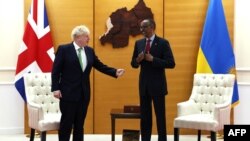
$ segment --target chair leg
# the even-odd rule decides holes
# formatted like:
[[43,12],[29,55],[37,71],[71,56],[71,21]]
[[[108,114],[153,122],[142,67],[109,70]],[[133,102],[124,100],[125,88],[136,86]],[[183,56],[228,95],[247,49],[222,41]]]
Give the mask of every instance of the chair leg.
[[34,141],[35,131],[35,129],[31,128],[30,137],[30,141]]
[[198,141],[201,141],[201,130],[198,130]]
[[174,141],[179,141],[179,129],[178,128],[174,128]]
[[41,141],[46,141],[46,131],[42,131],[41,134]]
[[211,131],[211,141],[216,141],[216,132]]

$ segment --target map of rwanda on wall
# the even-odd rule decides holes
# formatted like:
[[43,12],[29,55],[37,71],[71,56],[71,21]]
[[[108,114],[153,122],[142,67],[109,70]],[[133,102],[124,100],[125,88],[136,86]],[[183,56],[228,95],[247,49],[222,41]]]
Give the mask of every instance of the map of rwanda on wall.
[[126,47],[128,44],[129,39],[129,35],[135,36],[140,34],[140,22],[145,19],[149,18],[153,19],[153,14],[150,8],[146,7],[146,5],[143,0],[139,0],[139,2],[132,9],[128,11],[126,7],[122,8],[119,9],[112,13],[106,22],[107,30],[99,39],[100,40],[102,45],[103,45],[108,42],[112,44],[113,48],[117,48]]

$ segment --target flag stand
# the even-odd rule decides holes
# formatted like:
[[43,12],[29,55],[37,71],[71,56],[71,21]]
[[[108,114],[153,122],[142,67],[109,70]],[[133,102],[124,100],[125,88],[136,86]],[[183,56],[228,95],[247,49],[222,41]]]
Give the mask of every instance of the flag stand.
[[[216,139],[224,139],[224,135],[217,132],[216,135]],[[207,138],[211,138],[210,134],[208,137],[207,135]]]

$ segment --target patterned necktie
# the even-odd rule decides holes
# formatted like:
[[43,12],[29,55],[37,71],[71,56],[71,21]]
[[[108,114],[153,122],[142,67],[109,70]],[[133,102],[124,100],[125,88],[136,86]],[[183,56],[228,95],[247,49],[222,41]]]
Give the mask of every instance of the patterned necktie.
[[146,45],[146,53],[149,53],[150,49],[150,41],[152,40],[148,39]]
[[82,48],[79,48],[78,51],[78,58],[82,69],[83,69],[83,65],[82,56]]

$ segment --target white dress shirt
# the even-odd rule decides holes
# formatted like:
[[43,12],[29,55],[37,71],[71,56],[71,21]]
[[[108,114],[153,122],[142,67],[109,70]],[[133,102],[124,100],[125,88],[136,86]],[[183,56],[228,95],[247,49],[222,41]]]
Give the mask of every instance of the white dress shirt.
[[[82,66],[82,70],[85,71],[87,64],[87,59],[86,54],[84,48],[85,47],[82,47],[81,52]],[[78,49],[81,48],[74,42],[73,42],[77,55],[79,55]]]

